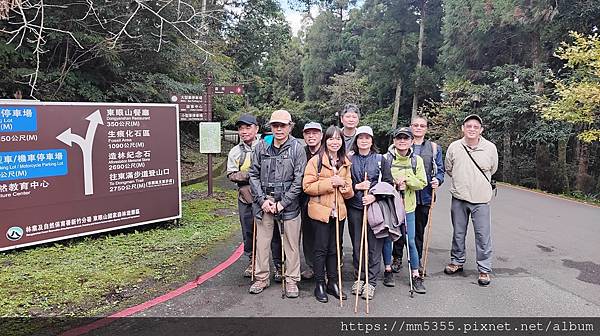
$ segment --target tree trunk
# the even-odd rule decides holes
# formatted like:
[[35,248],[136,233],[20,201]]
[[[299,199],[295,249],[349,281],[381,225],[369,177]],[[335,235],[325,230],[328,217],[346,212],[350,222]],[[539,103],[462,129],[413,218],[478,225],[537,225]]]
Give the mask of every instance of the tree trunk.
[[549,157],[549,152],[548,148],[546,144],[540,141],[536,142],[536,158],[535,156],[536,164],[536,188],[542,190],[547,190],[549,183],[548,173]]
[[395,130],[397,126],[398,119],[400,106],[401,104],[402,81],[401,77],[398,81],[396,88],[396,92],[395,99],[394,107],[392,119],[392,130]]
[[503,143],[503,149],[502,172],[502,177],[504,182],[513,182],[512,173],[512,169],[511,165],[512,157],[511,141],[510,130],[510,126],[507,121],[504,126]]
[[[425,36],[425,26],[426,8],[427,0],[422,0],[421,5],[420,12],[421,10],[420,23],[419,37],[418,46],[418,58],[416,68],[417,75],[422,66],[423,58],[423,48]],[[416,117],[417,113],[418,105],[418,93],[416,84],[418,80],[418,75],[415,79],[415,83],[413,95],[412,110],[412,118]]]
[[586,183],[589,179],[588,171],[589,161],[589,144],[584,142],[580,142],[579,146],[580,150],[579,149],[578,164],[578,169],[576,179],[576,188],[578,191],[585,192],[587,188]]
[[562,181],[562,192],[570,193],[570,184],[568,171],[567,166],[567,139],[560,139],[558,142],[557,152],[558,150],[558,162],[560,178]]

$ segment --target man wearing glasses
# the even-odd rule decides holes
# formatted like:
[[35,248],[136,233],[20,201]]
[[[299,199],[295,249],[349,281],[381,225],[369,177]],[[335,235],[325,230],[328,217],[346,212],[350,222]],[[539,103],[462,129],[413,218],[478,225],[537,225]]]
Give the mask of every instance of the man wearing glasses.
[[498,153],[495,145],[481,136],[483,131],[482,120],[478,115],[473,114],[464,118],[462,128],[463,138],[455,141],[449,146],[445,161],[447,174],[452,178],[450,190],[452,195],[451,212],[451,219],[453,227],[453,234],[450,264],[445,267],[444,272],[449,275],[464,271],[463,266],[466,260],[465,245],[465,239],[470,216],[475,234],[477,268],[479,272],[478,281],[479,285],[486,286],[490,284],[492,253],[491,228],[491,213],[489,204],[493,193],[491,178],[498,168]]
[[[411,127],[413,138],[413,143],[412,147],[413,153],[423,158],[428,184],[424,189],[416,191],[416,196],[417,206],[415,212],[415,242],[419,258],[421,261],[423,253],[423,245],[425,229],[428,223],[428,216],[432,201],[433,190],[437,188],[443,183],[445,170],[443,161],[442,150],[438,144],[425,138],[428,126],[428,119],[424,116],[415,116],[411,122]],[[392,264],[392,271],[398,273],[401,267],[404,242],[402,238],[394,243],[394,260]]]
[[285,295],[289,298],[298,298],[299,291],[296,283],[300,280],[300,266],[299,245],[301,221],[299,196],[302,190],[302,180],[306,163],[306,153],[301,143],[289,133],[293,126],[290,113],[284,110],[278,110],[272,113],[269,123],[273,134],[273,141],[269,144],[264,141],[258,143],[253,153],[252,163],[249,172],[250,184],[254,198],[253,209],[256,219],[257,228],[255,281],[248,291],[253,294],[261,293],[269,284],[269,264],[270,246],[273,235],[276,215],[283,223],[282,241],[284,250],[285,275]]

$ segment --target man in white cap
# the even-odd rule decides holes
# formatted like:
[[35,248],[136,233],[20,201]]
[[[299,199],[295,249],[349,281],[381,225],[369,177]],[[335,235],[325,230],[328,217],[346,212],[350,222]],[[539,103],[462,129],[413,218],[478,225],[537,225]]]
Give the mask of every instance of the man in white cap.
[[[290,135],[293,124],[289,112],[284,110],[277,110],[272,113],[269,123],[273,133],[273,141],[268,145],[264,140],[258,143],[253,153],[252,165],[249,171],[251,189],[254,196],[253,208],[256,218],[257,231],[255,276],[256,280],[249,289],[249,293],[256,294],[261,293],[269,284],[269,248],[273,234],[273,227],[280,222],[283,224],[283,240],[285,271],[284,278],[286,291],[285,295],[289,298],[297,298],[299,294],[297,283],[300,279],[300,259],[299,250],[300,228],[300,201],[299,197],[302,190],[302,180],[306,163],[306,154],[302,145],[297,139]],[[274,220],[278,217],[277,223]]]
[[465,239],[470,216],[475,234],[477,267],[479,272],[478,281],[479,285],[484,286],[489,285],[490,281],[492,254],[490,202],[493,194],[492,175],[496,172],[498,165],[498,153],[495,145],[481,136],[483,131],[482,120],[478,115],[473,114],[464,118],[462,128],[463,138],[455,141],[448,147],[445,162],[446,173],[452,177],[450,191],[452,195],[451,212],[451,219],[453,227],[453,234],[451,254],[451,262],[445,267],[444,272],[449,275],[462,272],[465,261]]
[[[249,176],[248,171],[251,165],[252,151],[258,142],[257,133],[259,129],[257,120],[255,116],[248,114],[242,114],[235,124],[236,128],[237,126],[240,143],[232,148],[228,154],[227,169],[227,178],[238,185],[238,208],[244,246],[244,253],[248,258],[248,265],[243,273],[244,277],[252,277],[252,260],[254,217],[252,211],[253,198],[249,182]],[[281,242],[278,231],[276,228],[271,246],[273,261],[276,266],[276,272],[275,277],[281,279],[281,274],[277,273],[281,263]]]
[[[302,231],[302,241],[303,249],[306,265],[306,269],[301,274],[302,279],[312,279],[314,276],[313,266],[314,254],[314,221],[308,215],[308,204],[309,198],[303,191],[301,195]],[[307,158],[307,162],[318,152],[321,146],[321,142],[323,135],[322,126],[316,122],[308,122],[303,129],[303,137],[306,144],[305,149]]]

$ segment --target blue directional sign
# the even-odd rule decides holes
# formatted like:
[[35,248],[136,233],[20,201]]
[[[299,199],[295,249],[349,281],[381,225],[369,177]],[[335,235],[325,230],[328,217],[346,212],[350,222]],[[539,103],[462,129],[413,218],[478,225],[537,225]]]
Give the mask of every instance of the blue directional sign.
[[37,114],[36,107],[32,106],[24,106],[14,107],[8,106],[0,109],[0,132],[32,132],[37,130]]
[[67,151],[63,149],[51,149],[49,150],[40,150],[13,152],[0,152],[0,181],[4,181],[42,177],[59,176],[66,175],[68,171],[67,158]]

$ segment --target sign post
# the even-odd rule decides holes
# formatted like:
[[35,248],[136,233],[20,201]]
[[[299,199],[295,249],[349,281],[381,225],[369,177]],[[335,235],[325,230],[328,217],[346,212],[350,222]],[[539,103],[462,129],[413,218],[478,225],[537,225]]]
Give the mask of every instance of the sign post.
[[[213,86],[213,79],[212,74],[208,74],[206,81],[206,92],[202,95],[183,95],[171,94],[171,102],[179,104],[179,121],[200,121],[200,153],[207,153],[208,187],[208,195],[211,196],[213,192],[213,159],[212,154],[220,153],[220,123],[211,123],[212,119],[212,99],[213,95],[226,95],[230,94],[243,95],[244,91],[243,85],[223,86]],[[207,138],[202,135],[203,129],[205,134],[212,134],[213,138]],[[208,125],[203,126],[203,124],[218,124],[218,129]],[[217,146],[213,141],[218,141],[218,151],[215,151]],[[203,142],[207,147],[203,148]]]

